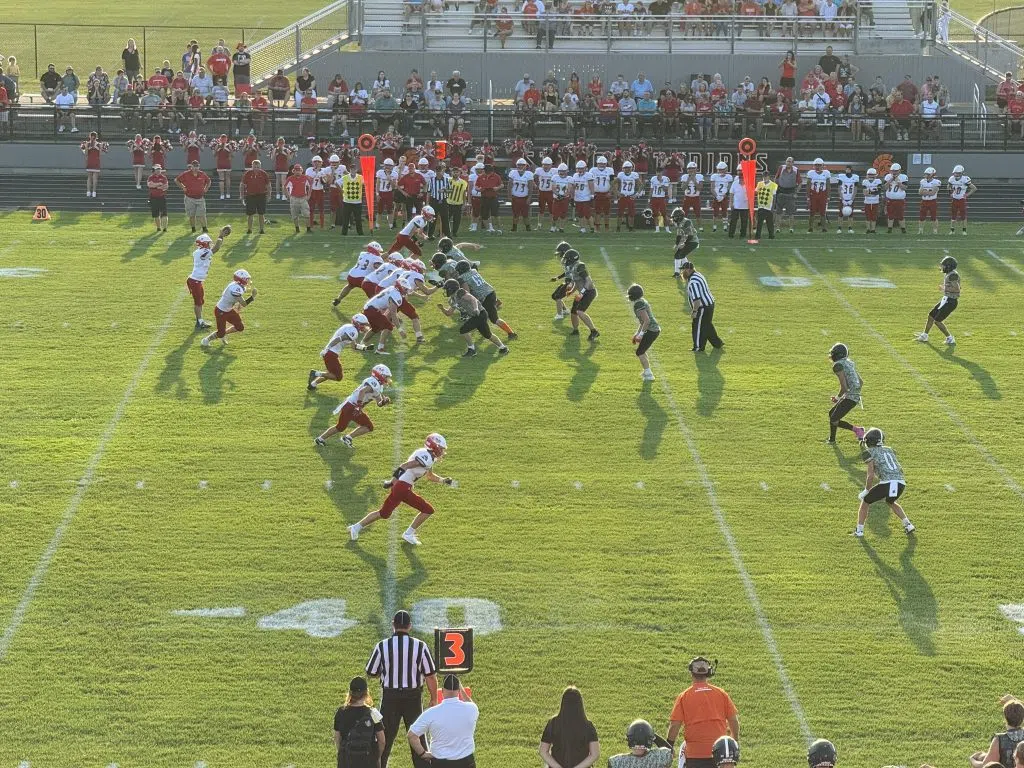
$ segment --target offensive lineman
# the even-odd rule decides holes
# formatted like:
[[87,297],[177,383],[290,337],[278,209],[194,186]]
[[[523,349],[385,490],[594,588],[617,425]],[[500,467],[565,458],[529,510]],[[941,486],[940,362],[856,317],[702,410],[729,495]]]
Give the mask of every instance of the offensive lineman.
[[832,363],[832,370],[838,379],[840,387],[839,393],[831,398],[833,405],[829,412],[830,434],[826,444],[835,444],[837,428],[842,428],[853,432],[859,441],[864,435],[864,429],[843,420],[843,417],[861,402],[861,390],[863,382],[849,354],[847,344],[837,343],[830,348],[829,357]]
[[346,285],[332,303],[336,308],[346,296],[354,289],[361,288],[362,283],[366,276],[378,268],[383,262],[383,246],[376,241],[370,241],[360,254],[355,265],[349,269],[346,278]]
[[945,344],[951,346],[956,344],[955,339],[949,332],[944,323],[946,319],[957,307],[961,289],[961,280],[957,268],[957,260],[951,256],[945,256],[940,263],[940,268],[944,276],[940,289],[943,293],[942,297],[929,313],[924,330],[916,336],[916,340],[922,342],[928,342],[930,329],[934,324],[945,336]]
[[674,270],[673,277],[680,278],[682,263],[693,252],[699,247],[699,237],[692,221],[685,216],[683,209],[677,207],[672,211],[671,218],[674,226],[676,238],[674,256]]
[[407,461],[396,468],[390,478],[384,482],[384,487],[391,490],[379,509],[366,515],[363,519],[348,528],[352,540],[357,540],[361,531],[379,519],[388,519],[399,505],[404,503],[416,509],[418,514],[409,527],[402,535],[403,540],[412,545],[420,545],[421,542],[416,535],[417,530],[434,512],[432,505],[412,490],[414,485],[421,478],[453,487],[454,483],[453,478],[436,475],[433,471],[433,466],[446,454],[447,444],[445,438],[437,433],[431,433],[427,437],[423,448],[418,449],[412,453]]
[[367,318],[361,313],[357,313],[351,318],[351,322],[344,324],[337,329],[321,353],[326,370],[322,371],[314,369],[310,370],[307,386],[308,391],[316,391],[319,384],[326,380],[341,381],[343,377],[343,370],[340,360],[340,355],[346,346],[354,346],[358,338],[360,332],[364,332],[370,327]]
[[[862,456],[868,466],[864,490],[859,494],[860,504],[856,528],[853,535],[861,539],[864,535],[864,526],[871,503],[884,500],[894,514],[900,519],[905,531],[909,535],[915,531],[915,527],[898,502],[906,486],[906,480],[895,453],[891,448],[883,444],[884,436],[880,429],[872,427],[864,434],[863,442],[864,452]],[[878,483],[873,484],[877,476]]]
[[[227,285],[215,307],[216,330],[201,339],[199,344],[206,349],[214,338],[219,338],[223,345],[227,345],[226,334],[241,332],[245,329],[239,312],[254,301],[257,295],[257,288],[251,284],[251,275],[244,269],[238,269],[233,275],[232,281]],[[246,298],[244,294],[248,286],[251,294]]]
[[962,227],[962,235],[967,236],[967,199],[977,191],[977,187],[973,183],[970,178],[964,174],[964,166],[956,165],[948,182],[950,189],[950,235],[955,234],[955,222],[960,220]]
[[329,438],[342,431],[353,421],[358,425],[355,429],[340,438],[341,442],[352,449],[354,438],[373,431],[374,425],[362,409],[374,400],[380,408],[387,405],[392,401],[384,393],[384,387],[391,382],[391,371],[386,365],[378,364],[371,369],[371,374],[332,412],[338,415],[337,423],[326,430],[314,440],[315,445],[324,446]]
[[505,332],[509,341],[517,340],[518,336],[504,320],[499,316],[498,311],[501,305],[494,288],[482,278],[480,274],[468,260],[457,261],[455,268],[457,279],[463,287],[479,301],[485,311],[490,322],[495,324]]
[[477,353],[471,331],[476,330],[488,341],[497,347],[500,355],[508,354],[509,348],[493,335],[488,324],[487,312],[478,300],[455,279],[447,279],[442,287],[448,300],[449,307],[438,303],[439,310],[447,317],[451,317],[458,311],[461,324],[458,330],[467,343],[467,348],[462,357],[475,357]]
[[193,269],[186,281],[186,285],[194,300],[195,330],[201,330],[210,328],[210,323],[204,320],[202,316],[205,295],[203,283],[207,276],[212,260],[212,255],[216,253],[223,244],[224,238],[230,234],[231,230],[230,226],[225,226],[221,230],[215,243],[208,233],[204,233],[195,239],[196,248],[193,252]]

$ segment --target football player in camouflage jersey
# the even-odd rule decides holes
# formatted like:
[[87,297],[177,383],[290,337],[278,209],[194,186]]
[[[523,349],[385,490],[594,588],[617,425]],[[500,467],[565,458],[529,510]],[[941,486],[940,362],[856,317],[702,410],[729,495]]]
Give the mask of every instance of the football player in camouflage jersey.
[[913,533],[916,529],[898,502],[907,485],[902,468],[893,449],[883,444],[884,436],[880,429],[872,427],[864,435],[863,441],[864,452],[862,456],[867,465],[867,473],[864,490],[859,494],[860,504],[856,529],[853,535],[861,539],[864,534],[864,525],[871,504],[878,501],[885,501],[894,514],[900,519],[907,534]]
[[563,259],[565,266],[565,277],[571,286],[566,293],[576,291],[570,310],[570,318],[573,329],[569,335],[574,336],[579,336],[579,324],[581,320],[589,330],[588,341],[595,341],[600,334],[586,311],[597,296],[597,291],[595,285],[585,264],[581,261],[577,251],[571,249],[565,252]]
[[671,219],[673,223],[676,237],[674,257],[674,277],[679,278],[681,274],[681,265],[686,258],[699,247],[699,238],[692,220],[686,217],[682,209],[677,207],[671,212]]
[[837,428],[842,428],[853,432],[858,440],[863,438],[865,429],[843,420],[844,416],[861,402],[861,390],[863,382],[849,354],[847,345],[838,342],[830,348],[829,356],[832,363],[832,369],[839,381],[840,387],[839,393],[831,398],[833,405],[829,412],[830,435],[826,443],[835,444]]
[[916,335],[916,339],[921,342],[928,342],[930,328],[934,325],[945,335],[945,344],[952,346],[956,343],[955,339],[948,331],[943,321],[956,309],[961,291],[961,280],[957,268],[957,260],[951,256],[945,256],[940,263],[940,268],[944,275],[943,282],[940,286],[943,295],[939,302],[929,312],[924,331]]
[[628,728],[626,732],[626,739],[630,752],[613,756],[608,761],[609,768],[667,768],[673,763],[673,751],[666,741],[656,735],[652,726],[646,720],[635,720]]
[[444,254],[452,261],[468,260],[463,251],[468,250],[478,251],[484,248],[481,244],[473,242],[461,242],[457,244],[453,243],[452,239],[448,237],[442,237],[438,242],[438,251]]
[[556,288],[551,297],[556,302],[556,312],[554,318],[556,320],[563,320],[567,313],[564,303],[564,299],[572,285],[564,270],[565,264],[564,258],[566,253],[573,248],[567,241],[561,241],[556,247],[555,252],[564,268],[562,273],[550,279],[551,282],[564,281]]
[[632,339],[633,343],[637,345],[636,354],[643,368],[642,377],[643,381],[653,381],[655,377],[650,367],[650,363],[647,352],[660,334],[660,327],[648,302],[644,297],[643,288],[637,284],[632,284],[627,290],[627,299],[631,302],[634,313],[639,323],[639,327]]
[[452,317],[458,311],[460,323],[459,333],[466,339],[467,348],[462,357],[471,357],[477,354],[473,340],[472,333],[475,329],[487,340],[498,348],[499,354],[504,355],[508,353],[510,349],[491,333],[486,312],[480,302],[454,279],[448,279],[443,285],[443,289],[448,300],[448,306],[441,304],[437,305],[440,311],[448,317]]
[[456,262],[457,279],[463,288],[467,289],[482,305],[490,321],[506,332],[508,340],[515,340],[519,337],[504,320],[499,316],[498,311],[502,303],[496,294],[495,290],[467,260]]

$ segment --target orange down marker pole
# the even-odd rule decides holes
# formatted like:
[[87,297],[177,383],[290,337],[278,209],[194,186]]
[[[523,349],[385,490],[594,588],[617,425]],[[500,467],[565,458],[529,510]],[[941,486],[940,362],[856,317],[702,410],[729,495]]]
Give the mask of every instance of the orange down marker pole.
[[360,156],[361,173],[364,181],[364,189],[367,205],[367,210],[369,226],[370,231],[373,231],[374,217],[375,173],[375,163],[376,159],[374,155]]
[[753,158],[756,148],[756,142],[752,139],[747,137],[740,140],[738,147],[742,159],[740,165],[743,178],[743,184],[746,191],[748,202],[750,224],[750,229],[747,243],[754,244],[758,243],[754,236],[755,214],[756,162]]

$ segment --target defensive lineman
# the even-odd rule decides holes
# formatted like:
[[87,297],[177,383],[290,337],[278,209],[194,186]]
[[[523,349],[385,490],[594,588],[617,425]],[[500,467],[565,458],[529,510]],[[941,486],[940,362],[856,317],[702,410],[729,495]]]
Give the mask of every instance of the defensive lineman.
[[185,284],[193,298],[196,330],[208,329],[211,325],[201,317],[204,304],[204,287],[203,283],[207,276],[212,260],[212,255],[216,253],[223,244],[224,238],[230,234],[231,230],[230,226],[225,226],[221,230],[215,243],[208,233],[202,233],[195,241],[196,248],[193,252],[193,269]]
[[930,310],[923,333],[917,334],[916,339],[921,342],[928,342],[930,329],[934,324],[945,336],[945,343],[951,346],[956,343],[955,339],[949,332],[944,323],[946,319],[957,307],[961,289],[961,283],[960,276],[957,270],[957,260],[951,256],[945,256],[939,264],[944,276],[942,284],[940,285],[943,295],[939,302]]
[[861,539],[864,534],[864,525],[871,504],[878,501],[885,501],[889,508],[900,520],[907,534],[913,533],[916,529],[898,502],[906,487],[904,474],[893,449],[883,444],[884,436],[880,429],[872,427],[865,433],[863,441],[864,450],[863,457],[867,465],[867,473],[864,490],[859,494],[860,502],[857,524],[854,535]]
[[861,402],[861,390],[863,382],[849,354],[847,344],[837,343],[830,348],[829,357],[832,362],[832,370],[838,379],[840,387],[839,393],[831,397],[833,405],[829,412],[830,435],[826,443],[835,444],[837,428],[852,431],[858,440],[864,437],[864,428],[846,422],[842,418]]

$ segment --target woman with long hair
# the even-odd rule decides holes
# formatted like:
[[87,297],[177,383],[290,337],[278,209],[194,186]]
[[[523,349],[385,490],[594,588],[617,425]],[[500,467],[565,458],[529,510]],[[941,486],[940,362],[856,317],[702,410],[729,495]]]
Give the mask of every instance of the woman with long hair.
[[559,712],[549,720],[544,729],[538,751],[547,768],[587,768],[595,764],[599,756],[598,734],[593,724],[586,716],[582,696],[578,688],[570,685],[563,691]]
[[333,730],[334,743],[337,751],[337,768],[377,768],[385,745],[384,727],[381,714],[373,705],[373,700],[369,694],[366,678],[356,677],[351,680],[348,693],[343,706],[338,709],[334,717]]

